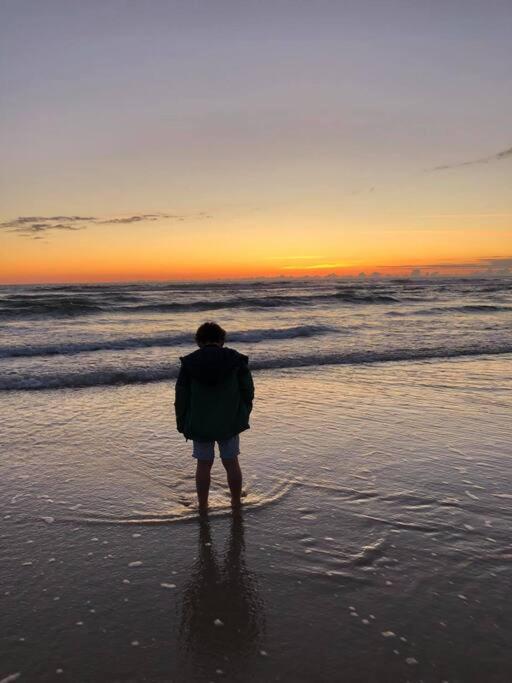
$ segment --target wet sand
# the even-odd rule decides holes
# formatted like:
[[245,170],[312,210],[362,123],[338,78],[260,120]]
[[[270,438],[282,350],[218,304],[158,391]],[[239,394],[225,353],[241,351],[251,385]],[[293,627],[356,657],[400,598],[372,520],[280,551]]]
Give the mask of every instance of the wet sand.
[[0,398],[2,413],[0,482],[2,559],[0,565],[2,591],[0,680],[19,673],[19,681],[334,681],[506,682],[512,679],[509,651],[512,620],[507,598],[512,586],[510,523],[512,508],[510,356],[257,372],[257,398],[252,430],[244,435],[242,456],[247,502],[240,516],[231,514],[220,462],[215,463],[211,515],[201,523],[195,515],[191,449],[174,430],[170,383],[48,392],[12,392]]

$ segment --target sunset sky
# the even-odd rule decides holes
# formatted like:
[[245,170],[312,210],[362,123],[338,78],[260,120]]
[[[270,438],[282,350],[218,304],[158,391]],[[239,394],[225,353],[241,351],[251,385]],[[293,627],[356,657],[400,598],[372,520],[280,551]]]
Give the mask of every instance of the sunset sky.
[[405,273],[420,267],[422,272],[461,273],[501,272],[512,267],[512,7],[510,0],[461,0],[418,2],[407,0],[261,0],[149,0],[7,0],[0,5],[1,166],[0,171],[0,283],[244,277],[267,275]]

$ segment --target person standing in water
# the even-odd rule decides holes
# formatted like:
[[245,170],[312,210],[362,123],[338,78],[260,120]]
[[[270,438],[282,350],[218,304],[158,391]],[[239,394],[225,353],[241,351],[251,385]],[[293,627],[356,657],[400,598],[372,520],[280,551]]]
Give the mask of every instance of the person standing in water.
[[226,472],[233,508],[241,505],[242,474],[238,460],[240,451],[239,434],[250,427],[249,420],[254,398],[254,387],[251,373],[248,366],[248,357],[235,350],[224,346],[226,332],[215,322],[205,322],[197,330],[195,339],[199,349],[181,358],[181,365],[175,388],[175,407],[177,430],[193,442],[193,457],[197,460],[196,473],[196,486],[199,509],[202,513],[207,512],[210,483],[210,472],[214,459],[214,448],[217,441],[221,459]]

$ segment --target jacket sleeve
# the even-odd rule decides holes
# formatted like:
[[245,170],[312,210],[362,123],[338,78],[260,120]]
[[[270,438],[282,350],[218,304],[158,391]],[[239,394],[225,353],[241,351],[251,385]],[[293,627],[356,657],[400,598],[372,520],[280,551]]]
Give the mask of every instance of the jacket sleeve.
[[175,408],[176,422],[178,432],[184,433],[185,417],[189,407],[190,397],[190,378],[185,369],[181,365],[175,387],[175,400],[174,404]]
[[248,407],[250,412],[252,411],[254,396],[254,385],[251,373],[247,365],[243,365],[239,372],[239,382],[241,395],[243,400]]

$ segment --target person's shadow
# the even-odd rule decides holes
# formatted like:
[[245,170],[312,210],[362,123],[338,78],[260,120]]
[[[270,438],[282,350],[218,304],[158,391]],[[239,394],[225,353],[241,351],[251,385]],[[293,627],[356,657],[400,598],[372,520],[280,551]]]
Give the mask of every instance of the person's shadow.
[[217,556],[212,538],[210,523],[207,518],[200,520],[198,556],[189,582],[184,591],[179,637],[181,673],[190,680],[210,680],[217,670],[237,678],[242,677],[254,655],[262,656],[258,647],[264,632],[264,613],[255,578],[247,569],[245,562],[244,525],[241,512],[234,512],[224,554],[220,562]]

